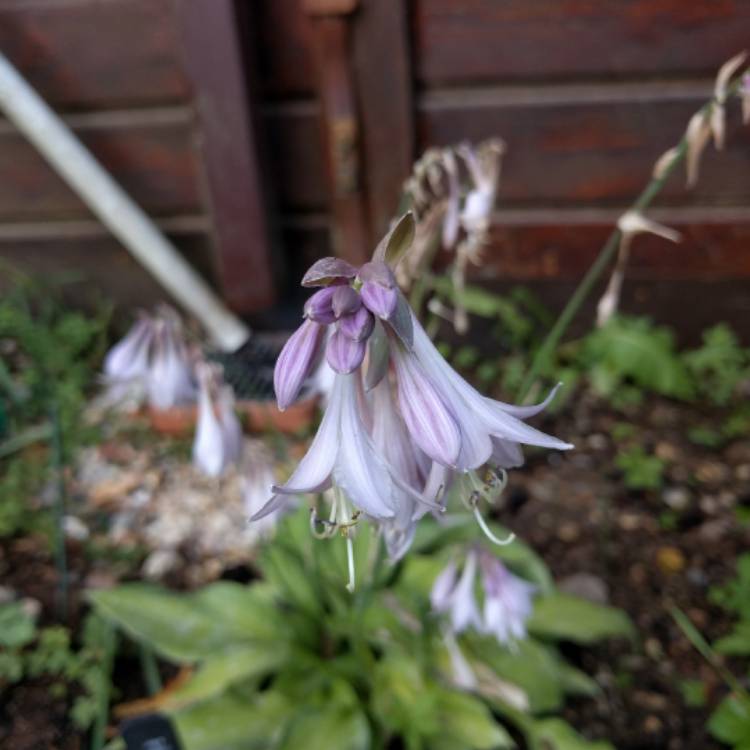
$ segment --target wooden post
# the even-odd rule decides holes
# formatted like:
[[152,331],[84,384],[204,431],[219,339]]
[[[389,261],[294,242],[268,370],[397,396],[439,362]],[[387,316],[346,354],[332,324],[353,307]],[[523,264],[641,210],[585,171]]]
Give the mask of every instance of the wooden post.
[[177,0],[177,10],[182,31],[187,69],[194,91],[194,98],[199,117],[199,137],[204,159],[206,176],[221,283],[226,302],[236,312],[245,314],[259,311],[271,305],[275,298],[269,238],[269,220],[264,182],[261,177],[258,142],[257,107],[247,83],[233,0]]
[[368,197],[370,224],[374,243],[389,229],[389,222],[396,214],[403,183],[410,173],[415,157],[415,129],[412,92],[413,86],[409,40],[407,6],[402,0],[361,0],[354,24],[354,64],[362,126],[365,185]]

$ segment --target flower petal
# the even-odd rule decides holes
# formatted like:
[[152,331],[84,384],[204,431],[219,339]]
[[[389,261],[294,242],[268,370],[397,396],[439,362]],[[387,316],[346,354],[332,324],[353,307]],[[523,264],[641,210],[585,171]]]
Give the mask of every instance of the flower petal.
[[339,373],[346,374],[353,372],[362,364],[366,350],[366,342],[353,340],[345,335],[341,330],[336,330],[329,339],[326,348],[326,358],[330,366]]
[[342,390],[339,375],[334,381],[328,404],[314,439],[292,475],[283,486],[273,486],[273,492],[279,494],[305,494],[319,492],[328,487],[340,444],[340,432],[339,427],[341,410]]
[[198,412],[195,436],[192,449],[193,462],[197,468],[208,476],[215,477],[221,474],[228,463],[226,452],[222,426],[216,413],[210,391],[212,386],[212,381],[211,369],[204,364],[199,370],[199,381]]
[[393,504],[393,483],[386,465],[376,452],[375,447],[360,418],[357,392],[356,375],[338,375],[337,386],[341,395],[340,435],[338,453],[333,472],[335,484],[343,490],[351,502],[362,511],[375,518],[392,518],[395,514]]
[[347,337],[355,341],[365,341],[369,337],[373,330],[375,322],[374,317],[366,307],[362,306],[355,312],[340,317],[338,329]]
[[416,445],[431,458],[446,466],[454,466],[459,456],[461,448],[461,433],[449,406],[443,399],[414,356],[395,343],[391,352],[396,371],[400,409],[410,434]]
[[117,380],[126,380],[147,375],[149,354],[154,335],[154,326],[151,319],[144,317],[134,324],[126,336],[108,352],[104,360],[103,367],[104,374],[109,378]]
[[332,297],[332,306],[334,314],[337,319],[344,315],[352,313],[359,309],[362,305],[362,301],[358,293],[351,286],[339,286],[334,289]]
[[365,281],[362,286],[361,292],[362,301],[373,314],[383,319],[387,319],[395,312],[398,301],[398,290],[394,287],[389,288],[373,281]]
[[326,257],[315,262],[308,270],[301,281],[301,285],[305,287],[326,286],[341,280],[353,279],[357,274],[357,270],[350,264],[340,258]]
[[324,328],[313,320],[305,320],[286,343],[278,357],[274,372],[274,386],[279,409],[283,411],[296,399],[303,384],[312,369],[317,354],[323,338]]
[[332,303],[332,298],[335,291],[342,287],[333,286],[329,286],[314,293],[306,302],[304,308],[304,313],[305,317],[318,323],[325,325],[333,323],[336,319]]

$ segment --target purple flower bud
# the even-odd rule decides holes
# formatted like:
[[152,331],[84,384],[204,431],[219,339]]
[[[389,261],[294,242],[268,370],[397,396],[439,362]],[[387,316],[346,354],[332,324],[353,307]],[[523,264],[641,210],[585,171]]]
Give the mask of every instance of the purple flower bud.
[[414,357],[397,345],[392,348],[392,359],[395,365],[400,409],[410,434],[418,447],[431,458],[444,466],[451,467],[455,466],[461,452],[461,433],[455,417],[431,381],[425,374]]
[[306,302],[304,308],[304,313],[305,317],[318,323],[325,325],[333,323],[336,318],[332,304],[332,298],[335,291],[342,287],[329,286],[314,293]]
[[339,258],[327,257],[319,260],[310,267],[303,278],[301,284],[306,287],[325,286],[345,280],[354,278],[357,274],[356,269],[351,265],[345,261]]
[[364,341],[368,339],[373,330],[375,321],[374,317],[365,306],[361,306],[356,312],[342,316],[339,322],[339,330],[347,337],[355,341]]
[[358,368],[362,363],[366,349],[366,344],[362,341],[355,341],[349,338],[338,329],[329,339],[326,349],[326,355],[329,365],[336,371],[342,374],[347,374],[352,372]]
[[332,299],[332,306],[334,314],[337,319],[344,315],[352,313],[359,309],[363,303],[359,295],[355,290],[349,286],[338,286],[334,288]]
[[359,272],[358,277],[362,284],[361,292],[363,302],[376,316],[386,319],[392,315],[396,308],[398,300],[398,291],[393,274],[385,263],[377,261],[373,261],[363,265]]
[[369,310],[379,317],[387,320],[395,311],[398,300],[398,291],[394,288],[387,288],[375,282],[364,282],[361,291],[362,300]]
[[323,338],[324,328],[313,320],[305,320],[286,343],[277,360],[274,372],[274,386],[279,409],[283,411],[296,399],[303,384],[312,369]]

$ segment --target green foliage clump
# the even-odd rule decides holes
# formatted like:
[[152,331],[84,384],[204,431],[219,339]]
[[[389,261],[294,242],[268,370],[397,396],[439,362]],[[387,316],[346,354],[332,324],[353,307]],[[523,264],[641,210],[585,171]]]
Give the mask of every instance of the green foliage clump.
[[750,351],[742,348],[736,335],[728,325],[721,323],[703,332],[703,344],[700,348],[686,352],[683,357],[685,363],[701,394],[714,404],[722,406],[729,402],[739,384],[750,376]]
[[0,683],[15,684],[23,680],[44,677],[53,679],[49,690],[58,697],[70,696],[70,718],[76,728],[83,731],[89,729],[102,713],[102,708],[109,702],[111,664],[115,649],[115,633],[105,620],[93,614],[86,618],[83,629],[81,647],[77,650],[73,649],[69,629],[56,625],[37,629],[34,617],[25,611],[23,605],[17,602],[0,604]]
[[22,279],[0,301],[0,344],[3,354],[0,364],[0,416],[0,484],[0,537],[48,529],[50,520],[29,505],[29,498],[37,494],[48,478],[50,459],[44,446],[57,435],[59,439],[56,459],[59,464],[68,461],[75,448],[91,436],[80,420],[87,388],[91,385],[105,346],[108,312],[103,311],[90,315],[64,307],[57,290]]
[[623,473],[624,480],[627,487],[634,490],[657,489],[662,487],[665,462],[657,456],[646,453],[641,446],[634,446],[618,452],[615,461],[616,465]]
[[475,691],[463,691],[456,684],[440,621],[430,610],[429,593],[439,571],[460,547],[477,537],[473,523],[443,526],[423,520],[409,556],[394,567],[381,566],[380,539],[363,528],[355,540],[356,569],[371,571],[351,595],[345,588],[346,555],[343,540],[320,542],[309,534],[309,513],[304,508],[283,520],[274,541],[263,550],[259,564],[264,578],[247,586],[221,581],[191,593],[178,593],[138,582],[90,594],[97,612],[119,626],[125,633],[174,663],[196,665],[192,679],[165,697],[162,708],[172,715],[186,750],[211,750],[252,747],[287,749],[299,747],[353,749],[388,746],[394,740],[409,748],[511,748],[510,725],[523,734],[532,747],[566,747],[572,750],[607,750],[609,743],[588,743],[554,713],[562,709],[566,696],[595,694],[597,683],[565,661],[557,642],[593,643],[608,637],[631,636],[633,627],[622,612],[556,592],[543,562],[520,541],[492,551],[539,589],[528,637],[511,650],[492,638],[469,632],[458,636],[459,647],[479,680]]
[[[750,553],[745,553],[737,560],[737,576],[724,585],[712,587],[709,593],[710,600],[738,618],[729,634],[719,639],[710,646],[697,631],[684,614],[680,612],[674,613],[675,619],[685,634],[697,649],[723,678],[730,692],[715,709],[708,720],[707,727],[713,737],[736,750],[745,750],[750,747],[750,691],[722,663],[720,655],[744,658],[750,657]],[[683,691],[686,703],[691,706],[691,698],[697,696],[704,702],[706,693],[701,684],[691,684],[689,693]]]

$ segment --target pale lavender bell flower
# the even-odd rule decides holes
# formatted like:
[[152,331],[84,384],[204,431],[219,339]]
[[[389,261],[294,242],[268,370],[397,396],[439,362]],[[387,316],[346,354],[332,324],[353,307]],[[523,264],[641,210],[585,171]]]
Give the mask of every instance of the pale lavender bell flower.
[[183,337],[182,326],[178,316],[173,310],[164,307],[153,323],[155,330],[149,368],[146,378],[148,398],[150,406],[158,410],[165,410],[177,406],[193,402],[195,397],[195,386],[192,362],[188,349]]
[[155,333],[153,320],[148,315],[142,315],[131,328],[125,337],[109,350],[104,359],[103,372],[107,381],[128,381],[144,377],[148,374],[150,353]]
[[234,409],[234,397],[230,386],[224,384],[219,367],[204,362],[197,366],[199,386],[198,399],[198,412],[196,428],[192,451],[194,465],[205,474],[212,477],[220,476],[230,465],[238,461],[241,455],[243,441],[242,428]]
[[[502,469],[523,463],[519,443],[565,450],[573,446],[525,424],[522,420],[537,414],[549,403],[555,391],[540,405],[519,407],[484,397],[455,372],[437,351],[397,287],[391,266],[411,244],[414,228],[411,213],[401,219],[376,249],[373,260],[358,269],[343,260],[328,257],[314,264],[302,280],[304,286],[320,287],[305,304],[303,323],[281,352],[274,377],[279,408],[285,408],[297,398],[324,352],[328,366],[336,373],[321,424],[309,449],[287,482],[274,488],[271,499],[253,518],[258,519],[282,506],[290,495],[321,492],[332,487],[344,524],[362,513],[382,525],[393,557],[401,556],[409,544],[415,521],[429,509],[438,509],[442,493],[453,477],[472,472],[489,462]],[[408,467],[400,460],[410,455]],[[373,391],[386,380],[387,387]]]
[[[536,592],[536,587],[511,573],[501,561],[487,551],[471,549],[468,553],[460,576],[455,562],[451,561],[435,580],[431,593],[431,606],[436,613],[448,615],[451,631],[457,635],[470,627],[480,633],[494,636],[501,644],[511,645],[526,637],[526,624],[533,610],[533,598]],[[481,602],[476,578],[481,580]]]

